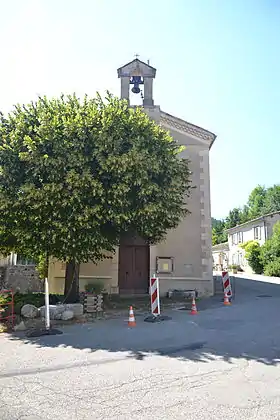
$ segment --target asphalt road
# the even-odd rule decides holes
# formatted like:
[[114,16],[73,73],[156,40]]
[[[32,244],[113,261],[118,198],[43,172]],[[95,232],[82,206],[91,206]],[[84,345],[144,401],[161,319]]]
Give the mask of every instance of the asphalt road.
[[171,311],[172,320],[157,324],[145,323],[142,316],[137,316],[137,327],[129,330],[124,319],[101,321],[91,326],[81,325],[64,328],[64,335],[28,340],[21,336],[12,338],[6,335],[0,335],[0,420],[33,420],[62,418],[66,420],[139,420],[174,420],[178,419],[207,420],[255,419],[259,420],[280,419],[280,411],[280,286],[251,280],[237,279],[236,284],[236,298],[230,307],[224,307],[219,300],[193,317],[184,311]]

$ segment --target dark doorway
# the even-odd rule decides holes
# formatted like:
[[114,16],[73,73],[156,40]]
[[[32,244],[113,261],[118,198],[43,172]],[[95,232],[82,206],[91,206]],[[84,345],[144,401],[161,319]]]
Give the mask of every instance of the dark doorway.
[[150,250],[149,245],[141,238],[135,236],[133,237],[125,237],[121,242],[119,249],[119,294],[144,294],[148,293],[149,283],[149,272]]

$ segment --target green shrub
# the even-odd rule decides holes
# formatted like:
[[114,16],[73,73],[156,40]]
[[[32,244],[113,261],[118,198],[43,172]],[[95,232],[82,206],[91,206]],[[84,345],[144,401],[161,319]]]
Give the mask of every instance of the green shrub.
[[280,257],[276,258],[272,261],[268,263],[265,267],[264,272],[265,275],[275,277],[280,277]]
[[85,285],[85,291],[88,293],[97,294],[95,295],[101,294],[104,289],[104,286],[103,281],[99,280],[96,280],[96,281],[89,283]]
[[0,305],[3,305],[9,302],[11,299],[10,295],[2,293],[1,295],[0,293]]
[[261,260],[264,266],[265,266],[276,259],[280,257],[280,222],[278,222],[274,225],[273,230],[273,234],[271,238],[267,240],[263,246],[261,248]]
[[251,253],[251,254],[248,258],[248,263],[252,269],[256,274],[262,274],[264,269],[264,267],[261,261],[260,256],[261,249],[260,248],[254,248]]
[[0,318],[9,315],[10,311],[10,307],[9,303],[11,300],[11,296],[8,294],[3,293],[1,294],[0,295]]
[[256,274],[262,274],[264,269],[264,265],[261,256],[261,248],[260,244],[256,241],[249,241],[242,244],[241,243],[240,247],[245,250],[245,258],[247,259],[248,263],[252,269]]

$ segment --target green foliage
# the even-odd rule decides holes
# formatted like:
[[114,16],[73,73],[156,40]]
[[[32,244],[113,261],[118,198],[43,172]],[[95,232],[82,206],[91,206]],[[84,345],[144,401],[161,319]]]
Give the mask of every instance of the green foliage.
[[248,199],[249,219],[253,219],[258,217],[262,215],[264,210],[266,195],[266,188],[263,186],[258,185],[258,186],[254,188],[250,194]]
[[276,277],[280,277],[280,257],[276,257],[273,261],[271,261],[267,264],[266,265],[264,270],[264,274],[268,276]]
[[[8,116],[0,115],[0,248],[6,253],[12,250],[37,260],[40,275],[44,276],[46,266],[41,255],[48,255],[67,262],[67,266],[77,267],[79,263],[89,261],[97,262],[114,252],[124,232],[136,232],[151,244],[161,241],[170,229],[175,228],[188,212],[186,202],[190,194],[191,186],[188,161],[178,156],[183,149],[169,134],[153,121],[139,108],[130,108],[126,102],[108,94],[105,102],[98,94],[93,100],[85,96],[81,101],[74,95],[50,100],[44,97],[33,103],[17,107]],[[70,285],[74,283],[74,270],[65,270],[71,274]],[[66,290],[70,284],[66,274]]]
[[245,223],[250,220],[250,210],[248,206],[249,205],[245,205],[245,207],[244,205],[241,211],[240,221],[241,223]]
[[3,293],[1,294],[0,295],[0,305],[3,305],[11,301],[11,296],[8,294]]
[[11,304],[10,306],[11,299],[11,295],[8,293],[4,293],[3,291],[0,295],[0,318],[3,317],[5,317],[11,313]]
[[85,285],[85,290],[87,293],[91,293],[96,295],[101,294],[104,289],[104,285],[102,281],[103,280],[97,280],[95,281]]
[[263,216],[263,215],[275,212],[280,211],[280,185],[275,184],[274,186],[267,188],[263,186],[259,185],[253,189],[249,196],[247,204],[243,207],[242,212],[242,218],[244,222]]
[[258,185],[257,187],[253,189],[249,196],[248,203],[248,220],[263,216],[263,215],[275,212],[280,211],[280,185],[275,184],[274,186],[267,188],[263,186]]
[[211,219],[212,227],[212,228],[216,228],[217,225],[220,221],[221,223],[221,221],[212,217]]
[[280,222],[278,222],[274,225],[273,230],[273,234],[271,238],[266,241],[261,250],[261,259],[264,265],[266,265],[271,262],[280,257]]
[[241,209],[237,208],[233,208],[229,213],[229,214],[226,219],[225,224],[226,229],[228,229],[234,227],[242,222],[242,213]]
[[212,228],[212,245],[215,245],[219,243],[218,238],[218,236],[215,230],[215,228]]
[[240,245],[240,247],[245,250],[245,258],[247,259],[248,263],[252,269],[256,274],[262,274],[264,269],[264,266],[262,262],[261,255],[261,248],[260,244],[256,241],[248,241]]
[[73,260],[79,263],[90,260],[97,262],[115,250],[122,232],[134,230],[151,243],[156,243],[164,238],[168,230],[177,226],[182,217],[188,213],[185,202],[190,193],[190,173],[187,160],[178,158],[181,149],[168,133],[155,123],[139,108],[129,108],[127,103],[108,94],[104,102],[99,95],[94,99],[85,97],[80,101],[75,95],[56,99],[39,98],[37,102],[22,106],[18,105],[7,117],[0,116],[0,241],[2,249],[15,249],[34,258],[47,254],[65,261]]
[[44,278],[48,277],[48,259],[46,255],[42,254],[43,255],[39,255],[36,262],[36,271],[38,272],[40,279],[46,279]]
[[217,220],[212,218],[212,244],[214,245],[228,241],[227,240],[227,235],[225,231],[224,232],[225,226],[225,222],[221,220]]
[[263,214],[267,214],[275,212],[280,211],[280,185],[274,185],[274,186],[267,189],[266,192],[266,196],[264,204],[264,208],[262,212]]
[[267,240],[261,248],[261,260],[264,266],[264,275],[271,276],[280,277],[280,222],[277,222],[273,228],[273,234],[271,238]]

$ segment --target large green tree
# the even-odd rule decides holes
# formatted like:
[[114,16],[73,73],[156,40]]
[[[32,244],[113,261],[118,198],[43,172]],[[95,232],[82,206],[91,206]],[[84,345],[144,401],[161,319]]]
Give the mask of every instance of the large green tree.
[[249,196],[248,201],[248,211],[249,209],[248,215],[249,219],[253,219],[259,217],[264,214],[264,209],[267,191],[265,187],[260,185],[259,185],[253,189]]
[[230,210],[229,214],[226,219],[225,221],[225,225],[226,229],[228,229],[236,226],[237,225],[242,223],[242,210],[239,208],[232,208],[234,209]]
[[264,203],[263,214],[267,214],[275,212],[280,211],[280,185],[275,184],[274,186],[268,188],[266,192],[265,202]]
[[17,106],[9,115],[0,117],[0,246],[4,249],[14,249],[36,257],[47,255],[67,262],[65,285],[65,294],[68,301],[76,301],[78,292],[78,268],[80,263],[90,260],[97,262],[113,252],[124,232],[136,232],[152,244],[162,240],[169,229],[174,228],[187,213],[186,200],[189,196],[191,187],[188,161],[179,157],[182,148],[161,127],[156,124],[139,108],[130,108],[126,102],[108,94],[104,101],[99,95],[92,99],[85,96],[81,101],[74,95],[50,100],[45,97],[24,106]]
[[212,244],[214,245],[228,241],[227,240],[227,235],[225,231],[225,221],[212,218]]

